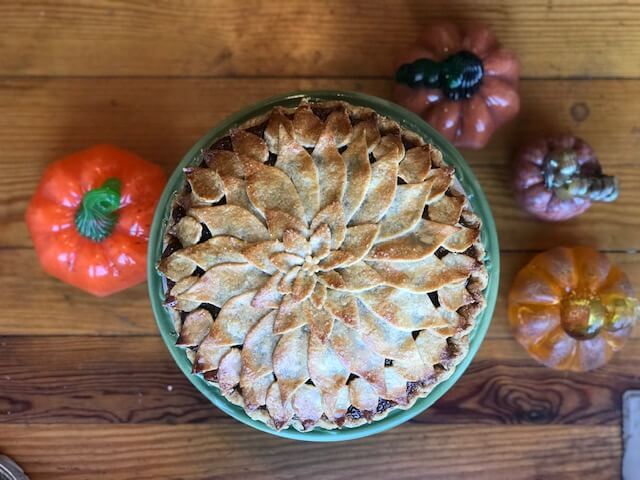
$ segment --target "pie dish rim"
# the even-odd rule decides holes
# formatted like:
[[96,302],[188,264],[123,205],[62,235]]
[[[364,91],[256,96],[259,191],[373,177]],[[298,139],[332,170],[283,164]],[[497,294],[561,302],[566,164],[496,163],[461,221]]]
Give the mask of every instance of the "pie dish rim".
[[[499,275],[499,249],[495,223],[485,196],[473,173],[457,150],[419,117],[396,104],[380,98],[360,93],[337,91],[298,91],[267,98],[227,117],[204,135],[194,144],[176,167],[166,185],[155,212],[149,241],[148,258],[148,288],[154,316],[162,337],[177,365],[201,393],[218,408],[236,420],[261,431],[285,438],[309,441],[326,442],[350,440],[364,437],[385,431],[407,421],[426,410],[449,390],[464,372],[479,349],[491,321],[497,298]],[[261,422],[251,419],[242,408],[231,403],[213,386],[200,377],[191,373],[191,364],[182,348],[175,346],[176,336],[171,318],[163,305],[165,291],[162,276],[155,268],[161,256],[164,232],[170,216],[174,197],[185,181],[182,168],[196,163],[201,150],[223,136],[232,128],[264,114],[276,106],[293,107],[304,98],[313,101],[343,101],[358,106],[370,108],[419,135],[442,152],[445,163],[455,167],[455,177],[463,187],[474,212],[482,219],[481,239],[486,251],[484,262],[488,275],[487,287],[484,292],[486,307],[477,317],[475,326],[469,335],[469,348],[465,357],[456,365],[453,373],[434,388],[427,396],[420,398],[409,409],[396,409],[383,418],[372,423],[351,428],[328,430],[317,428],[308,432],[301,432],[291,427],[278,431]]]

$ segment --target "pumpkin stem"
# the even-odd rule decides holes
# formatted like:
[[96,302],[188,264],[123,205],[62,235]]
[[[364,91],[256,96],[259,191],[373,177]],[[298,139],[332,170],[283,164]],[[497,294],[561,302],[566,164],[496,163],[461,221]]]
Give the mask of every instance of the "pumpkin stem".
[[469,51],[460,51],[439,62],[423,58],[410,63],[401,65],[396,72],[395,80],[399,83],[405,84],[413,88],[424,86],[428,88],[440,88],[450,100],[457,100],[469,98],[478,90],[484,74],[483,65],[481,59]]
[[85,237],[95,242],[100,242],[110,235],[117,221],[117,211],[120,206],[120,197],[121,181],[116,178],[110,178],[104,182],[101,187],[90,190],[84,195],[80,206],[77,211],[75,218],[76,227],[79,233]]
[[551,151],[546,157],[543,164],[543,175],[546,188],[553,191],[560,199],[567,200],[574,198],[584,198],[592,201],[611,202],[617,199],[619,192],[619,185],[616,177],[604,175],[600,173],[593,175],[583,175],[574,150]]
[[598,298],[590,299],[578,298],[570,297],[563,302],[561,306],[561,324],[564,330],[571,336],[580,340],[585,340],[595,337],[600,331],[606,321],[607,313],[603,304]]

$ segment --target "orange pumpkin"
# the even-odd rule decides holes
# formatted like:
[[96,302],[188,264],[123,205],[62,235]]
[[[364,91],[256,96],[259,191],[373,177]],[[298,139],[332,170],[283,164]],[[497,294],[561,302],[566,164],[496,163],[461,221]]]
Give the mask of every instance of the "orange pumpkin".
[[558,247],[537,255],[518,273],[509,293],[508,306],[509,319],[516,338],[533,358],[547,366],[560,370],[587,371],[600,367],[610,360],[614,352],[620,350],[631,333],[638,313],[638,303],[633,289],[626,275],[603,254],[590,247]]
[[146,261],[147,243],[153,215],[166,180],[165,174],[161,168],[130,152],[108,145],[97,145],[89,149],[72,154],[51,164],[45,172],[26,212],[26,221],[42,266],[47,273],[97,296],[106,296],[144,281],[146,277]]

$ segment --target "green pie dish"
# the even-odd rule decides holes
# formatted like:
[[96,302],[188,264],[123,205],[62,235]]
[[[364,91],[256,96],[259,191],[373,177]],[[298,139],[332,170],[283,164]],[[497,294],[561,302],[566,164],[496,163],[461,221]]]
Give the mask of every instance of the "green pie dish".
[[[180,369],[196,388],[218,408],[235,419],[255,429],[278,436],[291,439],[320,442],[331,442],[357,439],[386,431],[407,421],[425,411],[449,390],[463,374],[477,352],[490,325],[497,297],[499,278],[499,247],[495,223],[486,198],[477,179],[458,151],[429,125],[416,115],[393,103],[379,98],[359,93],[332,91],[308,91],[290,93],[267,99],[230,116],[208,132],[190,149],[173,172],[161,197],[155,213],[149,242],[148,257],[148,288],[154,315],[163,340]],[[293,107],[297,105],[303,97],[315,100],[342,100],[352,104],[370,108],[418,134],[441,150],[445,162],[455,168],[455,175],[464,189],[475,212],[482,220],[481,238],[486,250],[485,262],[489,280],[485,291],[486,307],[478,316],[471,334],[468,354],[457,366],[449,378],[436,386],[426,397],[418,399],[412,407],[406,410],[393,410],[385,418],[359,427],[330,430],[316,428],[309,432],[300,432],[291,427],[278,432],[263,423],[252,419],[239,407],[226,400],[215,386],[211,385],[199,376],[191,373],[191,364],[183,349],[175,346],[177,336],[170,316],[163,305],[165,282],[155,268],[161,257],[164,232],[171,214],[172,201],[175,194],[184,184],[183,168],[197,163],[201,151],[226,134],[228,130],[268,111],[275,106]]]

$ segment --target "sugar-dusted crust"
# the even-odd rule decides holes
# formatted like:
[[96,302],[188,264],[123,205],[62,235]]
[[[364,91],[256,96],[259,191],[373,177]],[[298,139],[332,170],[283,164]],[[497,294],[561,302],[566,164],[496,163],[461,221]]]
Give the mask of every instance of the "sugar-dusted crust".
[[468,352],[469,335],[484,304],[483,292],[487,282],[479,219],[472,211],[466,195],[439,151],[413,132],[367,108],[339,101],[321,102],[303,101],[299,107],[275,109],[240,125],[212,143],[185,173],[186,185],[176,196],[165,236],[165,253],[158,267],[167,279],[167,306],[179,335],[178,345],[185,348],[196,373],[217,387],[229,401],[244,408],[249,416],[279,430],[289,426],[301,430],[353,427],[386,417],[392,410],[409,408],[451,375]]

